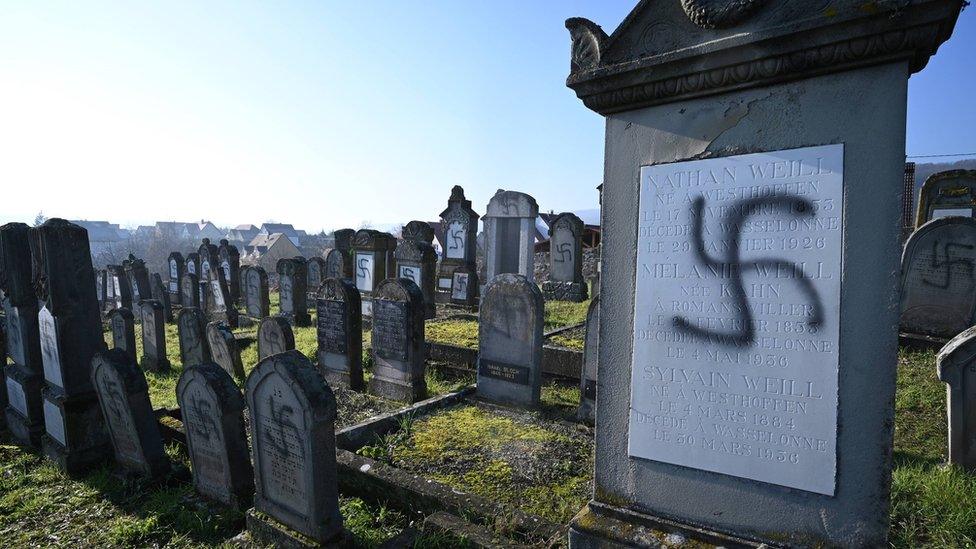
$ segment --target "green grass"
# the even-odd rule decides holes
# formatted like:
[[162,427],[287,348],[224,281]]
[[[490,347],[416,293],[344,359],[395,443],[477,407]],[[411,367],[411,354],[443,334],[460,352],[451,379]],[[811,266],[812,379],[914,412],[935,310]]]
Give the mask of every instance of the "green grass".
[[474,349],[478,349],[478,329],[479,325],[477,321],[469,320],[445,320],[427,322],[425,329],[425,336],[427,340],[439,343]]
[[590,300],[578,303],[553,301],[546,301],[545,306],[544,324],[547,330],[564,326],[574,325],[585,322],[587,310],[589,306]]

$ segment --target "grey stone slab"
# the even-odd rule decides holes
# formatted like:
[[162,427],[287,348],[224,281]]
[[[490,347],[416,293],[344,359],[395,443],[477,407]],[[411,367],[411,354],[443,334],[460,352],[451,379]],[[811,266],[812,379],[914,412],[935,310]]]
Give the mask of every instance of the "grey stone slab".
[[198,252],[194,252],[187,254],[185,262],[185,274],[193,274],[199,278],[201,273],[200,264],[200,257]]
[[298,257],[296,258],[284,258],[279,260],[276,267],[279,278],[279,306],[280,314],[285,317],[296,326],[302,327],[311,325],[311,318],[307,311],[307,266],[304,258]]
[[325,265],[323,271],[323,279],[331,278],[352,279],[353,275],[353,269],[351,257],[349,251],[337,249],[330,249],[325,252]]
[[373,375],[368,385],[371,393],[382,397],[412,403],[426,398],[425,365],[424,307],[423,295],[418,287],[410,279],[387,279],[376,290],[373,303],[373,325],[371,350],[374,362]]
[[[425,318],[433,318],[435,314],[435,280],[437,265],[437,254],[432,245],[422,241],[406,240],[399,244],[394,254],[397,265],[397,277],[410,279],[420,288],[424,296],[424,310]],[[416,227],[414,230],[419,231]],[[431,228],[431,236],[433,232]]]
[[486,280],[490,281],[499,274],[512,273],[525,276],[530,282],[534,280],[534,247],[536,231],[536,219],[538,215],[538,206],[534,198],[526,194],[513,191],[498,190],[489,202],[483,221],[485,229],[485,250]]
[[170,296],[171,302],[176,305],[182,305],[181,281],[186,269],[186,260],[180,252],[172,252],[167,259],[167,265],[168,277],[166,281],[166,286]]
[[122,264],[129,284],[133,306],[137,306],[143,299],[152,299],[152,291],[150,283],[149,274],[144,261],[130,253],[128,257]]
[[224,322],[215,321],[208,324],[206,329],[207,339],[213,361],[226,371],[230,375],[238,379],[243,380],[245,376],[240,350],[232,331]]
[[170,294],[167,290],[159,273],[153,273],[150,278],[150,282],[152,293],[152,298],[162,304],[164,312],[164,319],[166,323],[172,323],[174,320],[172,305],[170,298]]
[[587,310],[584,341],[583,366],[580,379],[580,402],[577,415],[578,420],[591,424],[595,422],[598,366],[599,358],[599,327],[600,317],[599,296],[593,298]]
[[326,270],[326,262],[324,258],[320,257],[311,257],[307,263],[307,290],[310,296],[314,296],[318,291],[319,287],[324,279],[324,274]]
[[111,301],[111,308],[126,308],[131,310],[133,306],[131,287],[127,276],[124,267],[120,265],[108,265],[107,268],[108,275],[107,288],[108,297]]
[[933,220],[953,216],[959,216],[971,218],[976,217],[976,170],[950,170],[933,174],[926,179],[920,190],[916,218],[916,228],[919,228],[926,223]]
[[207,325],[206,315],[198,308],[185,306],[181,311],[177,319],[181,359],[184,368],[195,365],[212,362],[212,358],[206,331]]
[[316,302],[317,318],[318,367],[331,386],[340,385],[359,391],[364,390],[362,362],[362,331],[361,298],[359,292],[349,279],[327,278],[320,287]]
[[158,372],[164,372],[170,370],[170,363],[167,357],[165,330],[165,316],[163,304],[155,300],[147,299],[140,303],[143,352],[140,362],[141,367],[147,371]]
[[199,280],[196,274],[186,272],[182,278],[180,283],[181,295],[181,303],[184,308],[189,307],[198,308],[201,306],[199,289]]
[[585,226],[582,220],[573,213],[565,212],[560,214],[551,221],[549,230],[550,242],[550,280],[558,282],[583,283],[582,272],[582,237]]
[[134,361],[137,359],[136,352],[135,323],[133,313],[127,309],[121,308],[113,310],[109,314],[109,321],[111,328],[114,349],[120,349],[124,352]]
[[247,315],[253,319],[260,319],[269,316],[270,312],[269,287],[268,276],[265,270],[259,266],[249,266],[245,271],[243,275],[245,283],[244,294],[245,310]]
[[476,305],[478,301],[479,282],[477,272],[466,265],[459,265],[452,270],[451,275],[451,285],[450,302],[457,305],[470,306]]
[[353,244],[352,256],[353,260],[353,274],[356,287],[361,293],[364,299],[371,295],[386,278],[395,277],[395,263],[393,255],[397,246],[397,240],[390,234],[368,229],[361,229],[356,233]]
[[949,463],[959,466],[969,471],[976,471],[976,327],[971,327],[959,334],[940,350],[937,356],[937,372],[939,379],[947,384],[948,435]]
[[276,354],[295,349],[295,340],[293,330],[287,319],[283,316],[273,316],[262,319],[259,325],[257,335],[257,344],[259,361],[271,355]]
[[241,297],[240,292],[241,283],[240,282],[240,253],[236,246],[230,244],[228,240],[222,239],[218,248],[218,252],[219,270],[227,286],[230,297],[230,303],[238,303]]

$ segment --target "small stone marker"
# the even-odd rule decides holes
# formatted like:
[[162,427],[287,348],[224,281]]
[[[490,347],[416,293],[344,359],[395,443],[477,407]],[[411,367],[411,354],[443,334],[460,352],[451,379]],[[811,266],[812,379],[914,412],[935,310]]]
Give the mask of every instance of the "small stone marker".
[[[453,283],[457,280],[454,276],[455,270],[463,266],[470,273],[477,273],[476,259],[477,247],[476,239],[479,216],[471,207],[471,201],[466,199],[462,186],[453,186],[447,209],[440,214],[442,226],[444,227],[443,252],[437,276],[436,290],[439,302],[455,302]],[[476,305],[479,287],[475,284],[467,287],[466,292],[471,296],[466,305]]]
[[155,300],[148,299],[142,301],[140,305],[142,320],[142,334],[143,352],[140,362],[141,367],[147,371],[158,372],[164,372],[170,370],[170,363],[166,355],[165,321],[163,304]]
[[207,339],[213,361],[233,377],[243,380],[245,376],[240,350],[232,331],[227,325],[221,322],[210,322],[206,327]]
[[268,276],[264,268],[257,266],[251,266],[246,269],[242,275],[245,281],[244,296],[245,306],[245,310],[248,317],[258,320],[269,316],[270,312],[269,287]]
[[905,246],[902,257],[901,278],[901,312],[900,329],[905,332],[949,339],[976,323],[976,219],[961,217],[945,217],[927,223],[912,233]]
[[318,366],[331,387],[339,385],[361,392],[364,388],[362,364],[362,355],[361,300],[359,292],[349,279],[327,278],[320,287],[317,299],[317,322]]
[[195,365],[211,362],[212,358],[206,333],[207,321],[203,311],[195,307],[183,307],[177,319],[180,348],[181,360],[184,368]]
[[273,316],[262,319],[259,325],[257,336],[257,346],[259,361],[271,355],[295,349],[295,340],[292,328],[286,318],[282,316]]
[[136,359],[136,352],[135,325],[133,313],[127,309],[122,308],[113,310],[109,314],[109,319],[111,327],[113,339],[113,348],[123,350],[134,362]]
[[476,305],[478,298],[479,282],[477,272],[473,270],[466,265],[460,265],[453,268],[450,299],[451,303],[468,307]]
[[591,301],[587,311],[585,327],[583,362],[580,384],[580,403],[577,416],[579,420],[593,425],[595,419],[596,403],[596,390],[599,356],[599,325],[600,319],[599,296],[595,296]]
[[164,451],[158,424],[149,399],[145,375],[123,351],[114,349],[97,353],[92,362],[91,377],[113,446],[116,462],[126,471],[157,479],[170,471],[170,462]]
[[202,305],[200,304],[199,281],[197,275],[189,272],[182,277],[180,284],[181,292],[181,302],[183,307],[191,307],[198,308]]
[[580,302],[587,300],[588,288],[582,276],[582,238],[585,226],[582,220],[573,213],[566,212],[560,214],[552,220],[549,230],[550,240],[550,279],[542,284],[543,296],[548,300]]
[[325,256],[325,264],[323,272],[323,279],[330,278],[352,279],[353,275],[353,267],[350,252],[337,249],[331,249],[326,251]]
[[301,352],[294,350],[270,356],[259,362],[246,381],[246,396],[249,413],[256,491],[254,509],[247,513],[248,530],[257,543],[267,545],[281,544],[290,537],[283,525],[321,544],[336,541],[343,535],[342,517],[339,511],[338,500],[335,436],[336,404],[334,395],[321,375]]
[[477,381],[477,393],[480,398],[511,405],[534,407],[539,403],[541,384],[541,361],[542,357],[544,304],[542,295],[537,286],[522,275],[506,273],[495,277],[485,288],[479,313],[479,351]]
[[976,471],[976,327],[971,327],[959,334],[941,349],[937,356],[937,372],[939,379],[947,384],[948,433],[949,463],[959,466],[971,472]]
[[158,301],[162,304],[164,312],[164,319],[166,323],[172,323],[174,319],[170,298],[170,295],[163,283],[161,276],[157,273],[153,273],[151,277],[151,281],[152,299]]
[[169,256],[167,261],[169,277],[167,281],[167,289],[170,294],[171,304],[182,305],[181,281],[185,272],[186,266],[186,260],[180,252],[172,252]]
[[279,309],[281,314],[296,326],[302,327],[311,325],[311,318],[307,311],[306,264],[304,258],[283,258],[278,261],[276,268],[279,278]]
[[236,246],[230,244],[228,240],[222,238],[218,251],[218,256],[220,267],[220,271],[228,288],[230,296],[229,307],[240,301],[240,253]]
[[180,377],[176,390],[177,398],[182,414],[195,489],[202,495],[239,510],[245,510],[252,501],[254,490],[254,479],[245,431],[243,412],[245,404],[243,396],[231,376],[223,368],[213,363],[203,363],[186,368]]
[[958,216],[970,218],[976,217],[976,170],[950,170],[936,173],[928,177],[921,187],[917,210],[916,229],[930,221],[952,216]]
[[486,213],[483,219],[485,230],[485,249],[486,281],[490,282],[497,275],[507,273],[522,274],[531,283],[534,279],[534,248],[538,210],[538,206],[534,198],[526,194],[513,191],[498,190],[489,202]]
[[307,283],[306,287],[311,300],[314,299],[318,291],[319,287],[324,279],[323,274],[326,269],[325,259],[321,257],[313,257],[308,259],[307,266]]
[[372,394],[390,399],[412,403],[426,398],[425,363],[425,330],[422,293],[412,280],[402,278],[385,280],[375,292],[373,306],[372,352],[374,361],[373,374],[368,388]]

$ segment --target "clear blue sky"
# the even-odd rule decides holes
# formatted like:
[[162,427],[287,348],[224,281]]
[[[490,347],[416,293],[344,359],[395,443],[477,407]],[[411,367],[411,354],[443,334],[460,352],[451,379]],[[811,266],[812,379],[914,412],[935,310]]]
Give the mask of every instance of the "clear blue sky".
[[[48,216],[109,220],[126,224],[207,218],[221,225],[278,220],[311,230],[436,218],[455,183],[464,186],[479,213],[498,187],[534,194],[543,210],[595,208],[602,175],[603,119],[585,108],[564,84],[569,66],[569,36],[562,22],[569,16],[586,16],[611,32],[637,2],[633,0],[552,0],[475,2],[446,0],[430,2],[220,2],[9,2],[0,7],[0,178],[4,192],[0,220],[31,220],[40,209]],[[954,36],[910,84],[908,154],[976,152],[975,72],[976,28],[972,8],[963,14]]]

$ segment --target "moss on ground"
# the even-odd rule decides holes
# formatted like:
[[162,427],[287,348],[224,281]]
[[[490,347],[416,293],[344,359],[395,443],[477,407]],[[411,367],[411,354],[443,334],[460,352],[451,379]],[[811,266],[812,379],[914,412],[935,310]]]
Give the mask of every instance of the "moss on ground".
[[585,322],[587,310],[589,306],[590,300],[578,303],[555,301],[547,301],[545,304],[545,326],[547,330],[565,326],[575,325]]
[[432,321],[427,323],[425,327],[425,337],[429,341],[473,349],[478,349],[478,331],[479,325],[477,321],[467,320],[445,320],[441,321]]

